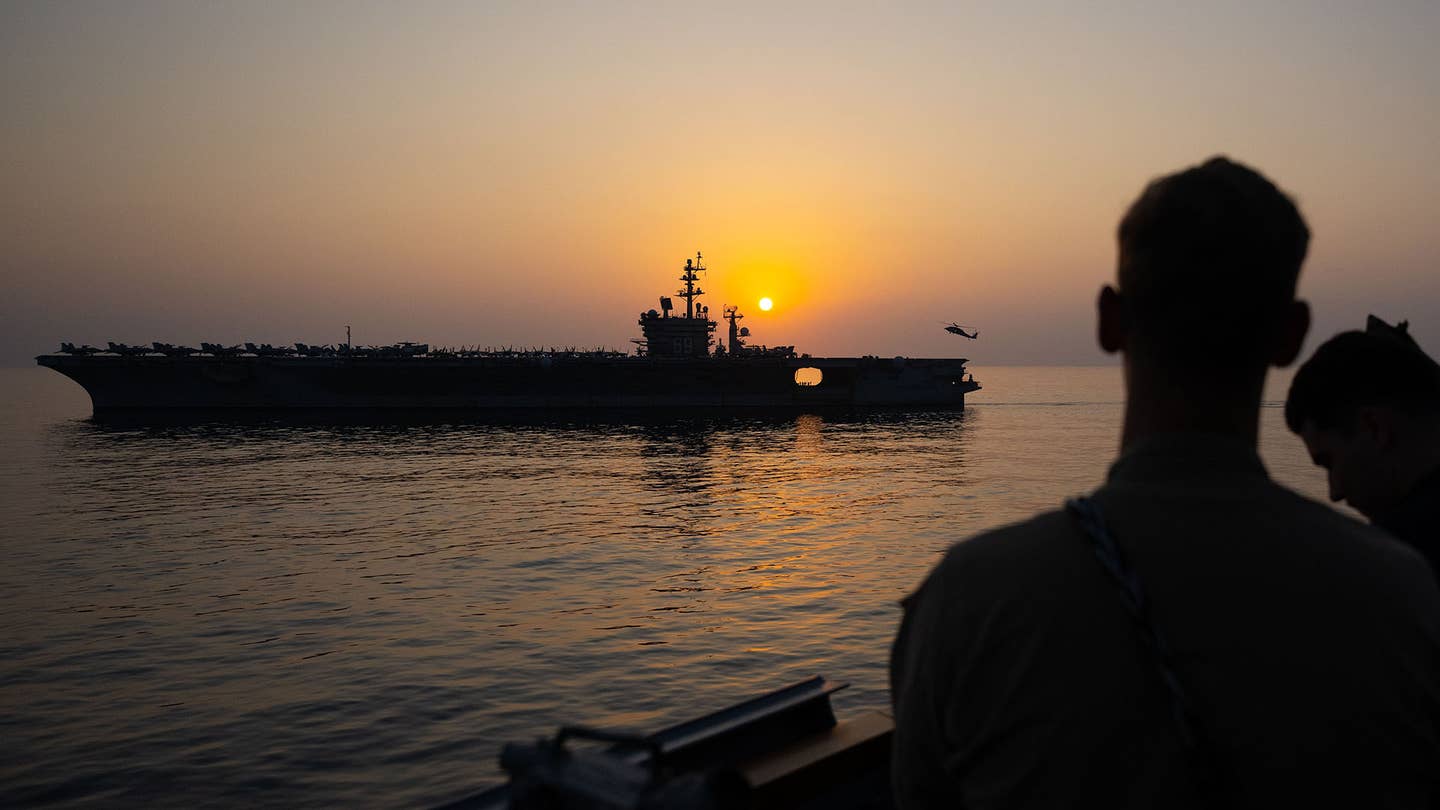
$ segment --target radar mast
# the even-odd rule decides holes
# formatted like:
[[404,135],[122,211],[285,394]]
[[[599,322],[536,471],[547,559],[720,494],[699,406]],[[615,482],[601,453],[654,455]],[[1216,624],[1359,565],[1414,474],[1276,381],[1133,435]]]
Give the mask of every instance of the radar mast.
[[685,287],[676,294],[685,299],[687,303],[686,318],[694,318],[695,314],[694,299],[705,292],[695,285],[699,278],[697,272],[704,271],[705,267],[701,263],[702,255],[698,250],[694,259],[687,259],[684,273],[679,279],[685,283]]

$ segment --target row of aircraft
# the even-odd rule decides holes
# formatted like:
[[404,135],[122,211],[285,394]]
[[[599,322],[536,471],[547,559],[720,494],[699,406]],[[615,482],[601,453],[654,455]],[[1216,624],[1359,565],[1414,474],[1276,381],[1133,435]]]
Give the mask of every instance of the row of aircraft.
[[180,357],[201,354],[222,357],[249,355],[261,357],[279,357],[370,356],[415,356],[430,354],[430,345],[406,342],[389,346],[315,346],[299,343],[290,346],[273,346],[267,343],[257,344],[248,342],[241,345],[228,345],[201,342],[201,349],[153,341],[149,346],[109,342],[104,350],[88,345],[77,346],[71,343],[62,343],[60,349],[63,354],[82,356],[104,353],[126,356],[157,355]]
[[[529,357],[550,356],[622,357],[624,353],[607,349],[580,350],[575,347],[518,349],[510,347],[500,349],[472,347],[437,347],[433,352],[428,344],[405,342],[388,346],[310,345],[298,342],[292,347],[249,343],[229,346],[203,342],[200,349],[157,342],[148,347],[109,342],[106,350],[87,345],[77,346],[71,343],[61,343],[60,353],[85,356],[101,353],[134,356],[158,354],[173,357],[206,354],[217,357],[248,355],[263,357],[408,357],[424,355],[438,357]],[[978,339],[979,330],[951,322],[943,327],[946,332],[972,340]],[[777,347],[778,352],[793,347]]]
[[61,343],[60,352],[67,355],[86,356],[103,353],[125,356],[160,355],[175,357],[206,355],[217,357],[235,357],[244,355],[260,357],[367,357],[388,358],[425,356],[439,358],[571,357],[612,358],[625,356],[623,352],[599,347],[586,350],[577,347],[523,348],[510,347],[498,348],[471,346],[431,348],[430,344],[407,342],[384,346],[312,345],[297,343],[292,347],[250,343],[230,346],[212,343],[201,343],[201,349],[158,342],[146,346],[109,342],[105,349],[87,345],[77,346],[71,343]]

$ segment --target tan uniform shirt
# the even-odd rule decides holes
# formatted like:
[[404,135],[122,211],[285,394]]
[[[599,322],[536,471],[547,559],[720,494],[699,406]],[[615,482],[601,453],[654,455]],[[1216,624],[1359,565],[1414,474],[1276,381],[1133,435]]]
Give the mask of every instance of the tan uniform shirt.
[[[1408,546],[1272,483],[1252,449],[1224,438],[1173,436],[1147,441],[1118,460],[1095,498],[1129,566],[1138,574],[1217,768],[1226,807],[1440,807],[1440,591],[1425,561]],[[1195,790],[1167,692],[1113,581],[1102,568],[1088,539],[1062,510],[957,543],[909,600],[891,659],[896,728],[892,779],[901,808],[1195,807]]]

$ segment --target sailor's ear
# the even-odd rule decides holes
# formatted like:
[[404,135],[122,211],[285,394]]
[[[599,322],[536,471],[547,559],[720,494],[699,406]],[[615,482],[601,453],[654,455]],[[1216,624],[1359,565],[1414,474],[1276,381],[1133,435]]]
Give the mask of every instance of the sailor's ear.
[[1394,422],[1395,414],[1392,409],[1381,406],[1362,406],[1356,410],[1356,422],[1358,431],[1365,436],[1377,447],[1383,451],[1391,450],[1395,443],[1395,427]]
[[1310,310],[1307,302],[1298,299],[1291,302],[1274,335],[1274,342],[1270,359],[1271,364],[1278,367],[1288,366],[1298,357],[1311,323]]
[[1106,353],[1115,353],[1126,349],[1129,327],[1124,299],[1120,292],[1112,286],[1106,284],[1100,292],[1097,303],[1098,325],[1098,343]]

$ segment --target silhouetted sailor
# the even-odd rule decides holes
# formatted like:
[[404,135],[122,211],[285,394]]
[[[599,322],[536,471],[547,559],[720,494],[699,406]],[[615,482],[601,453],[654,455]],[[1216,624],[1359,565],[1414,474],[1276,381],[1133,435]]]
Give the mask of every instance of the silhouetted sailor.
[[1260,395],[1267,367],[1293,362],[1308,326],[1308,309],[1294,294],[1310,235],[1293,202],[1262,176],[1222,157],[1151,183],[1119,224],[1118,288],[1104,287],[1098,301],[1100,345],[1123,355],[1127,397],[1120,456],[1099,491],[1058,510],[957,543],[909,600],[893,652],[891,674],[896,726],[893,772],[897,801],[902,808],[1431,807],[1440,796],[1440,592],[1418,553],[1382,533],[1271,482],[1256,452]]
[[1435,571],[1440,571],[1440,365],[1424,353],[1409,334],[1406,322],[1393,327],[1371,314],[1365,331],[1342,332],[1320,346],[1294,377],[1286,404],[1286,421],[1291,430],[1300,435],[1315,463],[1327,470],[1331,500],[1347,502],[1376,524],[1423,552]]

